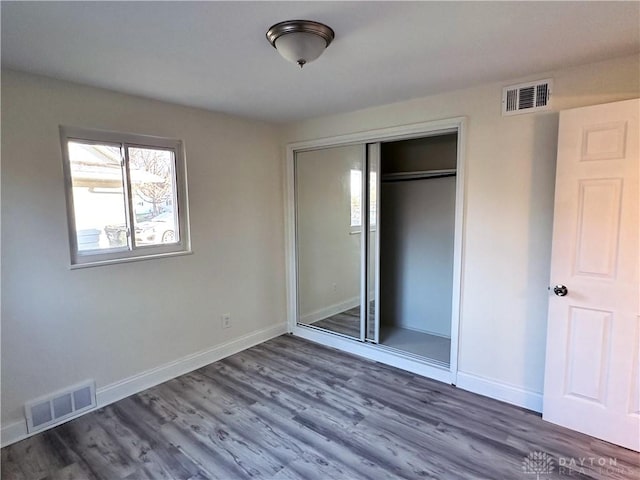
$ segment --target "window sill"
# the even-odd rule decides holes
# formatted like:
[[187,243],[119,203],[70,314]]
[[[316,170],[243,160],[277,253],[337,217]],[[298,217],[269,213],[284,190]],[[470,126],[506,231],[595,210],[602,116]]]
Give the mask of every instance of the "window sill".
[[184,250],[186,251],[181,251],[161,253],[144,255],[131,257],[88,262],[84,263],[71,264],[69,267],[70,270],[82,269],[86,268],[133,262],[162,258],[189,255],[193,254],[193,250]]
[[[359,230],[354,230],[350,231],[349,235],[356,235],[361,233],[361,229],[357,229]],[[370,232],[375,232],[376,230],[376,228],[372,228],[371,227]]]

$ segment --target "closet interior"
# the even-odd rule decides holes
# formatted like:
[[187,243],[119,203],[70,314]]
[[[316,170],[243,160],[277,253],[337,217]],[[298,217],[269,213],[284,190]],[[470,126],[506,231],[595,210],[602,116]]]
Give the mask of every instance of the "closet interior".
[[457,134],[444,135],[381,144],[380,221],[379,231],[380,255],[380,328],[379,343],[447,365],[450,357],[456,185]]
[[456,131],[436,135],[401,140],[327,147],[295,152],[294,164],[295,248],[297,325],[335,334],[445,367],[449,365],[451,353],[457,167],[458,157],[458,135]]

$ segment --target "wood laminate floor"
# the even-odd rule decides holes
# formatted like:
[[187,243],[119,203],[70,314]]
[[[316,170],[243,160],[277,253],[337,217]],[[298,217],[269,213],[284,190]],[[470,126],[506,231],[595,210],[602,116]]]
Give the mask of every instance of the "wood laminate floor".
[[358,306],[345,311],[315,322],[310,325],[321,328],[331,331],[358,338],[360,337],[360,307]]
[[[320,479],[550,479],[639,479],[638,454],[545,422],[534,413],[387,366],[284,335],[120,401],[58,427],[2,449],[2,479],[131,479]],[[551,461],[542,467],[539,458]]]

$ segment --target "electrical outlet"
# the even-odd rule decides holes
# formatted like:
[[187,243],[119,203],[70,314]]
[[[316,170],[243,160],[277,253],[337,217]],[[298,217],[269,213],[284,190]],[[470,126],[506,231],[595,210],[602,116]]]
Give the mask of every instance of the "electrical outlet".
[[222,328],[226,329],[231,327],[231,317],[230,313],[226,313],[221,315],[221,322]]
[[337,283],[333,283],[332,286],[332,290],[334,293],[337,292]]

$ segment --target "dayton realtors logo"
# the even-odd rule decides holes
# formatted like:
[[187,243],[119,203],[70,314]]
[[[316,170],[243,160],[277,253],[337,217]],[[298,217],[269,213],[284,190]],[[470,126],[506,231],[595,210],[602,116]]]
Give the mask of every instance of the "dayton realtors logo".
[[556,458],[545,452],[539,451],[532,451],[522,460],[522,471],[528,475],[536,475],[536,480],[544,480],[542,477],[553,473],[557,468],[557,475],[571,477],[581,475],[585,475],[590,477],[595,474],[608,478],[613,475],[633,475],[638,473],[635,469],[628,466],[618,464],[618,459],[614,457],[564,457],[560,456]]
[[555,461],[550,455],[545,452],[533,451],[528,454],[524,459],[522,463],[522,469],[525,474],[529,474],[536,475],[536,480],[540,480],[540,476],[550,474],[553,472],[555,465]]

